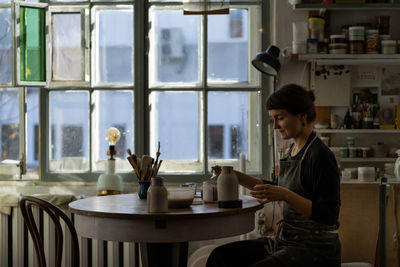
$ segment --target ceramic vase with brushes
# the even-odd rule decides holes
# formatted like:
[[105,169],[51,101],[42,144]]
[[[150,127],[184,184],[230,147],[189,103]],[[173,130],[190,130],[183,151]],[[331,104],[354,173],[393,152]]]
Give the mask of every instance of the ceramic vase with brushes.
[[156,177],[162,162],[162,160],[159,160],[160,152],[160,142],[158,142],[158,149],[156,155],[156,159],[152,158],[153,157],[144,154],[140,160],[136,155],[132,153],[130,149],[127,150],[128,155],[127,159],[133,168],[135,174],[138,180],[138,192],[139,198],[143,199],[147,199],[147,191],[150,185],[152,177]]

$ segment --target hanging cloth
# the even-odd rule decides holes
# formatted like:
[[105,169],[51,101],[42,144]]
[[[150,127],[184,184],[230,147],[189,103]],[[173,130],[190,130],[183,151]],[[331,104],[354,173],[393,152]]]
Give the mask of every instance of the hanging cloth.
[[216,14],[214,15],[223,14],[229,14],[229,1],[227,0],[184,0],[183,5],[184,15],[211,15]]

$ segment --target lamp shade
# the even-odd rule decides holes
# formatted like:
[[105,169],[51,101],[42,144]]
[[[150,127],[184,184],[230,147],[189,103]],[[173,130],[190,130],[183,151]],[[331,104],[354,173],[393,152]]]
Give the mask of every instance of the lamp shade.
[[202,15],[223,14],[229,14],[229,0],[183,0],[183,5],[184,15]]
[[252,61],[253,66],[261,72],[268,75],[273,76],[277,76],[280,69],[280,65],[279,58],[280,50],[277,46],[270,45],[265,52],[258,53]]

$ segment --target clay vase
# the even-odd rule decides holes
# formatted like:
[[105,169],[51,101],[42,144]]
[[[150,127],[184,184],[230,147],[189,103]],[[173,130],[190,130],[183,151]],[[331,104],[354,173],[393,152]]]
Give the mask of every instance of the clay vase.
[[167,190],[164,185],[164,179],[161,177],[152,177],[151,180],[151,184],[147,192],[147,211],[153,213],[157,213],[168,212],[168,194]]
[[239,199],[238,188],[238,180],[232,166],[222,166],[222,171],[217,180],[217,191],[218,201],[235,201]]

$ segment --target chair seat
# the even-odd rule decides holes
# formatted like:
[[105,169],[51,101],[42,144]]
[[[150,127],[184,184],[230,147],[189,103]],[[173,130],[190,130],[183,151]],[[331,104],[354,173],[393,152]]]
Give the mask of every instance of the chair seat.
[[205,262],[206,263],[208,258],[211,253],[217,246],[218,245],[207,245],[198,249],[194,252],[193,253],[188,260],[188,267],[196,267],[205,266]]
[[364,262],[352,262],[350,263],[343,263],[342,262],[341,267],[375,267],[372,264]]

